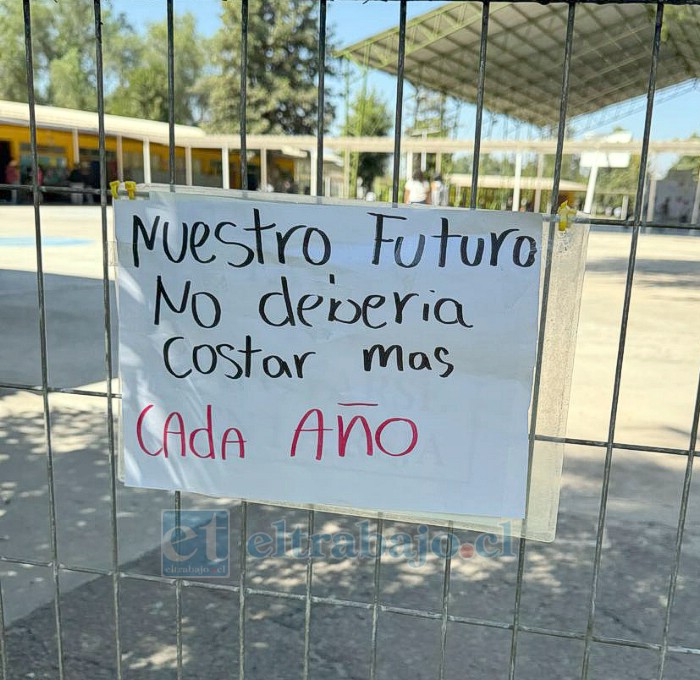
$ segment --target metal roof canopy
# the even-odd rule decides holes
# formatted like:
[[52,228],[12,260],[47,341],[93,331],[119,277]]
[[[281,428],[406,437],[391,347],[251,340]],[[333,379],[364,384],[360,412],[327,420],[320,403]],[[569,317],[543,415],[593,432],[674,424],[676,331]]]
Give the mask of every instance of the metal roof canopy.
[[[540,126],[554,125],[558,123],[568,4],[543,4],[532,3],[492,3],[489,18],[484,99],[485,109]],[[645,94],[648,86],[656,8],[643,4],[582,4],[576,8],[568,104],[568,118],[586,114]],[[450,2],[407,22],[405,50],[405,77],[411,84],[476,103],[481,35],[482,4],[478,2]],[[656,86],[662,88],[700,78],[700,9],[689,6],[682,7],[666,6]],[[396,75],[400,29],[396,27],[342,49],[338,54],[360,64]]]

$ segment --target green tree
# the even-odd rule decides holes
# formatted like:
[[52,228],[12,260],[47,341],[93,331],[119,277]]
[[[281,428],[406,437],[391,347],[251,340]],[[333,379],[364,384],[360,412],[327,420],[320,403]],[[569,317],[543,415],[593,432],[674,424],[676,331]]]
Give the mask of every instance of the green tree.
[[634,195],[636,191],[638,182],[640,166],[640,157],[637,155],[631,155],[629,165],[625,168],[599,168],[596,185],[596,193],[608,193],[612,194],[623,193]]
[[[700,156],[693,156],[685,155],[678,158],[678,160],[668,169],[667,177],[671,177],[679,173],[687,173],[690,171],[693,177],[696,178],[700,169]],[[696,140],[700,139],[700,135],[693,133],[690,138],[692,140]]]
[[86,56],[79,47],[71,47],[60,57],[52,60],[49,65],[49,90],[48,99],[52,105],[79,110],[96,110],[96,71],[93,60]]
[[[250,133],[293,134],[310,134],[316,132],[318,57],[317,39],[318,29],[318,3],[314,0],[250,0],[248,21],[247,128]],[[200,91],[210,92],[208,116],[205,121],[206,127],[213,132],[237,132],[239,127],[241,48],[241,3],[229,2],[222,6],[222,27],[212,39],[213,73],[200,81]],[[333,53],[332,39],[328,39],[327,54]],[[332,118],[332,107],[327,104],[326,113]],[[327,64],[325,73],[330,74],[331,70]]]
[[[56,2],[42,1],[31,2],[35,92],[36,102],[85,110],[96,110],[96,65],[94,31],[94,6],[92,0],[61,0]],[[27,88],[25,63],[23,7],[21,2],[2,2],[0,6],[0,39],[3,49],[0,59],[0,98],[16,101],[27,101]],[[118,74],[125,71],[128,54],[124,49],[123,36],[133,35],[133,31],[123,14],[114,14],[108,1],[102,9],[102,22],[105,81],[109,82]]]
[[[445,93],[433,91],[421,86],[417,86],[413,94],[412,124],[406,131],[407,136],[422,138],[437,138],[448,137],[456,132],[458,124],[459,109],[455,108],[451,114],[448,109],[448,99]],[[431,153],[425,155],[425,165],[429,176],[436,171],[436,155]],[[443,154],[441,161],[441,172],[448,173],[453,171],[452,160],[452,154]],[[413,161],[414,165],[412,171],[420,168],[422,154],[414,154]]]
[[[342,134],[346,136],[384,136],[391,130],[393,123],[392,115],[388,106],[378,93],[372,89],[368,93],[364,87],[356,96],[350,107],[347,119],[342,129]],[[352,188],[357,186],[357,177],[361,178],[366,189],[370,191],[376,177],[380,176],[384,173],[387,159],[386,154],[372,153],[352,153],[350,159],[351,172],[350,183]]]
[[[110,113],[152,120],[168,121],[168,82],[167,47],[167,23],[163,22],[149,24],[143,39],[126,41],[122,36],[122,44],[126,49],[125,53],[133,64],[119,74],[119,82],[108,98],[107,107]],[[205,65],[205,49],[197,31],[194,16],[188,13],[174,18],[174,46],[175,122],[183,124],[195,124],[200,119],[204,103],[203,93],[196,88]]]
[[[11,101],[26,102],[27,97],[23,11],[22,2],[1,2],[0,7],[0,43],[2,47],[2,52],[0,58],[0,98]],[[48,5],[32,5],[32,27],[35,34],[42,35],[48,34],[47,27],[50,20],[50,15]],[[33,54],[35,63],[35,69],[42,69],[43,55],[41,47],[37,48],[37,42],[35,38]],[[43,88],[38,88],[36,94],[37,101],[42,104],[45,100]]]
[[429,135],[443,137],[449,136],[452,127],[450,123],[454,125],[455,121],[450,121],[447,109],[447,96],[443,93],[435,92],[419,86],[415,90],[413,101],[413,121],[408,133],[420,136],[420,133],[425,132]]

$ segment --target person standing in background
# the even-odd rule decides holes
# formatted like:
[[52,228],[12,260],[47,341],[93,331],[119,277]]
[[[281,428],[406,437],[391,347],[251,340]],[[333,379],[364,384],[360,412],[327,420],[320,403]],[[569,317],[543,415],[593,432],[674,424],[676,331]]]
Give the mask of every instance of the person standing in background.
[[430,203],[430,188],[428,183],[423,179],[423,175],[420,170],[416,170],[413,174],[412,180],[407,181],[405,185],[404,196],[404,202],[410,204],[426,204]]
[[[68,177],[69,185],[71,189],[77,189],[81,190],[85,188],[85,178],[79,163],[75,163],[73,168]],[[75,193],[71,193],[71,203],[74,205],[82,205],[84,197],[82,193],[77,192]]]
[[[10,158],[10,161],[6,167],[5,172],[5,184],[20,185],[20,174],[18,164],[16,160]],[[18,204],[18,189],[10,189],[10,204]]]
[[[37,165],[37,187],[41,187],[43,185],[44,177],[44,171],[42,165]],[[43,203],[43,197],[41,191],[39,191],[39,203]],[[33,183],[33,172],[30,168],[30,183]],[[30,202],[32,195],[30,192]]]
[[448,206],[448,191],[447,187],[442,180],[441,174],[437,173],[433,178],[431,185],[431,204],[438,206]]

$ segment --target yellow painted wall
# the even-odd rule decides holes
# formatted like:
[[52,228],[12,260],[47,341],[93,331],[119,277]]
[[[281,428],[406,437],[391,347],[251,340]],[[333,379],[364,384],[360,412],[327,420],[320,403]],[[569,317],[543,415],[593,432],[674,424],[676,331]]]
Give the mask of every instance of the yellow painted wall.
[[[74,157],[72,131],[38,128],[37,135],[40,163],[47,168],[54,168],[58,172],[69,171],[76,161]],[[222,158],[221,149],[199,148],[192,151],[194,181],[203,185],[220,186],[222,171],[221,164]],[[27,126],[0,122],[0,141],[9,142],[11,156],[20,161],[25,168],[30,165],[30,132]],[[123,137],[122,142],[125,180],[129,174],[139,181],[143,180],[142,141]],[[278,152],[268,152],[268,177],[274,182],[281,178],[294,178],[297,160]],[[152,142],[150,146],[152,174],[160,176],[168,170],[168,146]],[[78,146],[87,153],[80,160],[94,159],[99,145],[98,134],[79,133]],[[229,155],[229,167],[230,187],[241,187],[240,168],[240,153],[232,149]],[[108,159],[108,171],[109,179],[116,175],[116,159],[117,141],[115,136],[106,136],[105,143]],[[177,181],[184,184],[185,152],[184,147],[175,147]],[[252,173],[260,175],[260,156],[256,153],[249,159],[249,167]]]
[[[59,148],[69,168],[74,164],[72,131],[37,128],[37,147],[47,147],[58,156]],[[13,158],[19,159],[21,155],[21,144],[30,145],[30,132],[28,127],[4,123],[0,123],[0,141],[6,141],[10,143],[11,154]],[[99,137],[93,134],[79,133],[79,148],[90,149],[99,149]],[[142,141],[123,138],[122,147],[124,152],[142,153]],[[107,151],[116,152],[117,147],[116,136],[107,136],[105,140],[105,147]],[[177,149],[175,154],[184,156],[184,149]],[[159,147],[164,150],[167,159],[167,147]],[[161,145],[151,145],[152,154],[153,148]]]

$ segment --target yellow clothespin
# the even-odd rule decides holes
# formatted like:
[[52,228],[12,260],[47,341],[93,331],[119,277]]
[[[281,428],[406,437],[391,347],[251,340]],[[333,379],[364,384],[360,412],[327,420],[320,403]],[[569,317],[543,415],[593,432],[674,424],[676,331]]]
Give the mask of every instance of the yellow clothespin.
[[111,195],[114,200],[118,199],[118,191],[120,183],[119,179],[111,182],[110,183]]
[[559,217],[559,231],[566,231],[569,224],[570,218],[572,218],[577,214],[577,210],[568,206],[568,202],[564,201],[560,206],[557,213]]
[[136,182],[132,181],[125,181],[124,184],[126,190],[128,194],[129,200],[134,200],[136,191]]

